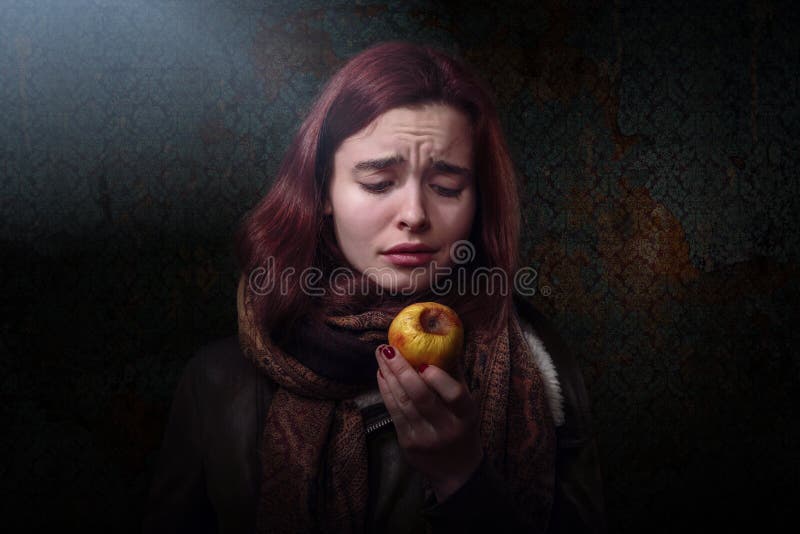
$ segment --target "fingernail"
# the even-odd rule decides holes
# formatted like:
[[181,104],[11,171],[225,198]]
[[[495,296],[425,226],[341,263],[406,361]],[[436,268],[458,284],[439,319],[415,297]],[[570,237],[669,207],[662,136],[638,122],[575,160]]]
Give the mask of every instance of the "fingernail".
[[393,348],[389,345],[385,345],[381,350],[385,358],[390,359],[391,359],[395,356],[395,352]]
[[419,374],[420,373],[423,373],[424,371],[428,366],[428,364],[421,364],[418,369]]

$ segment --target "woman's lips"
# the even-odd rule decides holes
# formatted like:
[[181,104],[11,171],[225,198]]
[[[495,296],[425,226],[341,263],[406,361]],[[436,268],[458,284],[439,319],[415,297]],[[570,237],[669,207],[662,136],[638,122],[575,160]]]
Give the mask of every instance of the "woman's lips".
[[398,252],[396,253],[389,253],[383,254],[388,261],[397,266],[408,267],[414,267],[428,264],[434,257],[434,252]]

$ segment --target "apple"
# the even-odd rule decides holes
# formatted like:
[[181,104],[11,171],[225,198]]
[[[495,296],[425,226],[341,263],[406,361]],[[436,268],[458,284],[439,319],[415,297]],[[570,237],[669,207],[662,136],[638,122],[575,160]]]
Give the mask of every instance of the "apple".
[[453,374],[457,368],[458,359],[463,351],[464,334],[462,322],[453,308],[434,302],[419,302],[408,306],[401,310],[393,320],[388,330],[388,343],[397,348],[414,369],[423,364],[433,365],[444,369]]

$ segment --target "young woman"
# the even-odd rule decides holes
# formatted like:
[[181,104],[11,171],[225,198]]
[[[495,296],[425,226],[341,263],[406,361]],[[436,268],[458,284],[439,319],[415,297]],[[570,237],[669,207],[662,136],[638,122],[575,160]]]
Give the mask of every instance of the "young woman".
[[[489,528],[508,532],[602,531],[604,527],[596,451],[591,439],[586,396],[579,370],[556,334],[530,304],[514,292],[520,224],[516,177],[488,91],[457,61],[427,47],[393,41],[375,46],[352,58],[327,84],[294,138],[269,194],[248,214],[236,239],[242,275],[237,293],[239,334],[202,349],[188,364],[176,392],[145,519],[145,531],[240,532],[482,532]],[[464,357],[453,374],[434,366],[412,368],[398,348],[386,345],[388,325],[405,304],[435,300],[456,309],[464,324]]]

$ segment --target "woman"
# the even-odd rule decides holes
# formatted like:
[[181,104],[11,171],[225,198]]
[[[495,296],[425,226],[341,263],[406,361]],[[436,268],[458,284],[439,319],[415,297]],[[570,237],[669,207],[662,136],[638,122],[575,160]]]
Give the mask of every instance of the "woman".
[[[602,530],[602,505],[595,449],[589,438],[588,407],[579,372],[560,341],[533,307],[520,297],[485,284],[477,291],[454,282],[477,279],[477,270],[490,268],[512,277],[517,261],[519,210],[514,171],[493,106],[483,87],[456,61],[427,47],[395,42],[377,45],[352,58],[327,84],[292,142],[269,194],[249,213],[236,239],[242,276],[237,294],[239,335],[202,349],[188,365],[177,389],[148,505],[145,531],[294,532],[469,532],[490,528],[511,531]],[[412,369],[397,348],[385,344],[388,325],[399,310],[409,303],[435,300],[453,307],[464,321],[464,357],[454,375],[434,366]],[[467,246],[467,258],[456,251]]]

